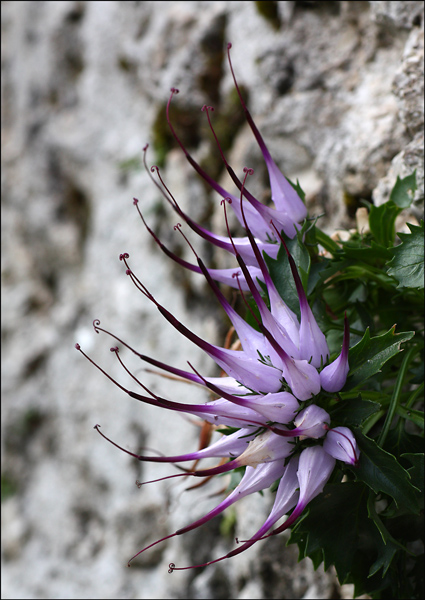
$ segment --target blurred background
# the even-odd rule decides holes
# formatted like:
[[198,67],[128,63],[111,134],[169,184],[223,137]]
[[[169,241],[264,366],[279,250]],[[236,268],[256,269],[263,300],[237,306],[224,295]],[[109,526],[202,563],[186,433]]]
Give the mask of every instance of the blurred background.
[[[142,148],[149,142],[147,163],[160,165],[163,178],[184,210],[206,227],[224,232],[220,198],[205,187],[171,137],[164,117],[170,86],[181,88],[173,103],[173,120],[185,144],[208,172],[234,193],[200,107],[210,103],[218,136],[236,173],[246,165],[256,170],[249,186],[265,202],[269,193],[265,167],[234,90],[224,48],[231,41],[233,66],[254,118],[282,172],[303,186],[311,215],[324,214],[321,223],[330,232],[351,227],[362,200],[384,203],[396,178],[417,169],[418,197],[423,196],[423,2],[369,2],[73,1],[2,1],[2,598],[349,598],[352,588],[338,585],[333,571],[314,570],[310,561],[297,562],[297,548],[285,545],[284,535],[259,543],[244,554],[211,567],[168,574],[168,564],[189,565],[221,556],[233,548],[235,535],[247,539],[264,521],[273,499],[269,493],[249,497],[201,529],[171,539],[145,553],[128,570],[126,561],[142,547],[192,522],[219,503],[226,478],[187,492],[188,482],[174,479],[138,488],[136,484],[176,472],[170,465],[140,464],[102,439],[92,427],[98,422],[106,435],[136,454],[145,445],[171,455],[196,450],[201,429],[190,420],[141,404],[125,395],[74,349],[75,342],[123,385],[132,385],[109,350],[112,340],[91,327],[95,318],[140,352],[185,370],[189,359],[204,375],[217,375],[213,362],[173,329],[131,283],[117,256],[128,251],[132,268],[157,299],[198,335],[222,346],[229,325],[201,277],[185,272],[163,256],[144,228],[131,201],[135,195],[150,226],[169,247],[192,262],[194,258],[173,226],[177,220],[142,166]],[[132,371],[157,393],[180,402],[205,402],[209,397],[202,389],[171,381],[145,371],[146,365],[129,353],[122,353]],[[232,265],[229,259],[188,234],[208,266]]]

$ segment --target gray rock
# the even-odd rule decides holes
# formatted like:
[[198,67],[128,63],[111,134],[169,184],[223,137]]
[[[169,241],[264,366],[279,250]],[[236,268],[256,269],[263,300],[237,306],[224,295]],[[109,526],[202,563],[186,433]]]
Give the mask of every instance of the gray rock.
[[[385,201],[394,178],[418,169],[418,199],[423,193],[423,64],[422,2],[279,2],[277,15],[271,19],[259,13],[255,2],[66,2],[2,2],[2,340],[3,344],[2,461],[4,504],[2,514],[2,598],[327,598],[336,587],[334,572],[314,572],[308,560],[297,565],[293,548],[286,548],[283,538],[259,544],[240,556],[207,569],[167,574],[170,561],[189,566],[199,557],[217,557],[229,551],[234,539],[220,534],[220,518],[196,532],[171,538],[150,550],[127,570],[127,560],[145,545],[177,530],[217,505],[223,480],[187,493],[187,480],[173,479],[137,488],[136,481],[148,481],[176,472],[169,467],[137,462],[102,439],[92,427],[99,422],[104,433],[135,454],[146,446],[170,455],[195,449],[200,429],[187,420],[139,403],[125,395],[73,349],[75,342],[124,386],[134,385],[108,350],[114,340],[94,333],[90,322],[95,318],[139,351],[184,369],[188,360],[204,373],[214,374],[212,363],[162,319],[155,307],[131,285],[117,256],[128,251],[132,267],[154,296],[195,332],[220,345],[229,326],[200,278],[177,269],[153,244],[131,203],[136,195],[148,222],[168,245],[193,261],[191,253],[173,227],[177,219],[141,166],[142,147],[149,141],[148,163],[162,163],[162,175],[180,204],[207,227],[223,226],[219,196],[208,193],[167,132],[164,111],[171,85],[182,91],[174,100],[176,126],[193,153],[230,188],[200,106],[215,104],[214,122],[236,173],[246,165],[255,168],[251,186],[262,197],[267,197],[267,181],[261,155],[234,101],[233,84],[223,50],[227,41],[233,42],[232,58],[237,77],[249,95],[249,106],[277,162],[288,176],[304,185],[311,214],[328,213],[323,222],[329,230],[349,226],[361,198]],[[135,374],[155,392],[180,402],[203,402],[208,397],[202,390],[153,375],[128,351],[121,354]],[[271,496],[249,498],[235,508],[237,534],[246,537],[266,518]],[[212,263],[223,258],[192,236],[198,252]]]

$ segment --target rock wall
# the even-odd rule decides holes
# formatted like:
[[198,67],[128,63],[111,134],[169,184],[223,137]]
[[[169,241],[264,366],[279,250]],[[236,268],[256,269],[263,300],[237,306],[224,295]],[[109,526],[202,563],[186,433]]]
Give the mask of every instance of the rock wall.
[[[205,374],[212,374],[213,364],[166,323],[153,305],[131,285],[117,256],[129,251],[131,264],[149,290],[185,324],[211,341],[222,344],[227,324],[201,279],[178,270],[152,243],[131,203],[136,195],[151,226],[171,248],[191,256],[174,227],[176,220],[141,165],[142,147],[149,141],[148,165],[160,163],[165,180],[184,209],[204,225],[219,230],[224,225],[218,197],[208,192],[168,134],[164,112],[171,85],[181,88],[173,103],[175,124],[188,147],[209,171],[229,186],[200,106],[215,105],[214,122],[235,172],[253,166],[252,190],[267,198],[267,177],[258,147],[242,117],[225,57],[224,46],[231,40],[233,65],[255,119],[281,169],[305,189],[311,216],[327,213],[322,222],[330,230],[349,226],[362,199],[383,203],[396,177],[418,170],[418,202],[423,192],[423,2],[271,2],[31,1],[2,3],[2,451],[2,598],[347,598],[352,590],[338,587],[333,572],[314,571],[309,561],[296,564],[297,552],[280,538],[259,543],[246,554],[205,569],[166,574],[170,561],[186,565],[220,556],[231,549],[235,535],[245,538],[263,522],[272,501],[268,493],[247,498],[225,518],[150,549],[128,570],[125,563],[140,548],[188,523],[214,507],[225,480],[186,493],[187,481],[170,480],[137,488],[135,480],[146,481],[174,472],[170,467],[139,464],[100,438],[92,426],[99,422],[104,433],[135,453],[145,445],[170,455],[190,451],[197,447],[199,430],[192,422],[138,403],[121,392],[74,349],[75,341],[123,385],[132,385],[109,351],[111,339],[94,333],[91,324],[94,318],[143,353],[185,369],[187,359]],[[137,357],[126,355],[130,367],[153,390],[177,401],[202,402],[208,398],[202,390],[147,373]],[[222,257],[196,240],[197,249],[210,264],[220,264]]]

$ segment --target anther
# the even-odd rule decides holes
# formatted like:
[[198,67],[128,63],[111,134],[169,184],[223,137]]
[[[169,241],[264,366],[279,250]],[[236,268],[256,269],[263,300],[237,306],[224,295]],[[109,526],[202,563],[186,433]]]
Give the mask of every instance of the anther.
[[175,569],[175,563],[169,563],[169,567],[168,572],[169,574],[173,573],[173,572]]
[[133,203],[136,207],[139,201],[137,198],[133,198]]
[[99,334],[99,330],[98,327],[100,324],[100,320],[98,319],[94,319],[92,324],[93,324],[94,331],[98,334]]

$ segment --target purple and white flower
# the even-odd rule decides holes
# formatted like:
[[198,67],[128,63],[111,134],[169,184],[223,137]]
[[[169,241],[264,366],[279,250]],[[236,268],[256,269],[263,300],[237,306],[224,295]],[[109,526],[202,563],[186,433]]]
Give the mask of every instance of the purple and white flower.
[[[93,323],[96,333],[104,332],[147,363],[188,381],[202,385],[218,395],[218,399],[199,405],[179,403],[159,396],[149,389],[128,370],[116,345],[110,348],[123,367],[146,393],[142,394],[124,387],[84,353],[79,344],[75,347],[119,388],[133,398],[160,408],[192,415],[212,424],[231,428],[229,433],[208,447],[189,453],[170,456],[148,456],[134,454],[112,441],[95,425],[99,433],[117,447],[140,461],[175,464],[215,457],[222,460],[216,467],[201,469],[179,467],[182,472],[168,477],[210,477],[243,467],[245,471],[240,482],[215,509],[192,523],[140,550],[132,559],[164,540],[184,533],[202,525],[245,496],[267,488],[279,480],[273,508],[261,528],[251,537],[225,556],[204,564],[210,564],[239,554],[261,539],[279,533],[293,524],[311,500],[321,493],[333,470],[337,459],[353,466],[359,462],[359,451],[353,433],[346,427],[332,427],[330,416],[320,403],[344,387],[348,372],[349,327],[346,316],[341,354],[329,365],[329,348],[310,307],[296,264],[287,248],[283,235],[293,239],[308,213],[297,193],[276,166],[243,100],[230,62],[231,70],[244,112],[261,150],[268,170],[274,209],[264,206],[246,190],[246,179],[254,172],[246,168],[242,182],[228,164],[220,147],[210,120],[210,106],[204,108],[226,167],[239,191],[239,196],[231,194],[209,176],[190,155],[176,134],[169,117],[169,104],[177,91],[173,87],[166,114],[171,130],[190,163],[204,180],[223,198],[224,214],[227,223],[227,206],[232,208],[247,234],[242,238],[233,238],[227,225],[228,236],[219,236],[201,226],[183,212],[155,167],[159,180],[153,180],[177,214],[194,232],[215,245],[233,254],[237,262],[235,269],[208,269],[195,251],[196,264],[185,261],[166,248],[146,222],[136,199],[134,203],[145,226],[163,252],[182,266],[203,275],[233,325],[241,345],[240,351],[218,346],[203,339],[174,317],[170,311],[157,300],[132,270],[127,253],[120,255],[128,275],[136,287],[174,328],[205,352],[228,375],[224,377],[203,376],[194,369],[187,371],[142,354],[102,326],[97,319]],[[299,302],[300,320],[280,296],[270,275],[263,253],[275,258],[282,243],[286,251]],[[252,312],[257,327],[250,326],[233,308],[220,289],[218,283],[226,283],[239,290],[248,307],[244,294],[249,292],[259,312]],[[277,521],[289,513],[286,521],[270,532]],[[170,571],[192,567],[177,567],[171,563]],[[184,235],[179,224],[177,229]]]

